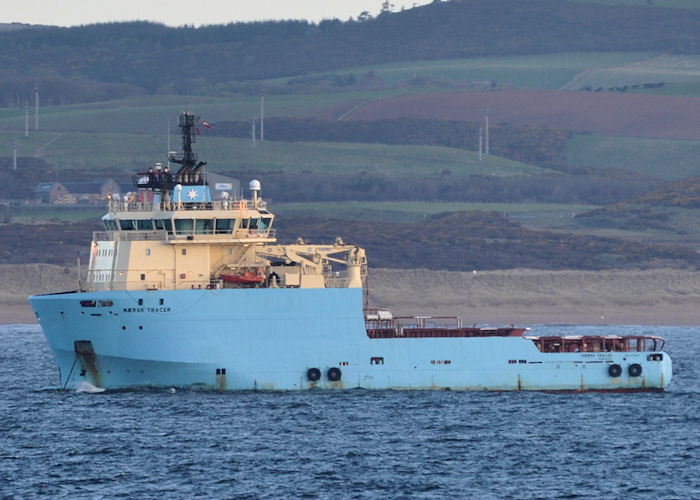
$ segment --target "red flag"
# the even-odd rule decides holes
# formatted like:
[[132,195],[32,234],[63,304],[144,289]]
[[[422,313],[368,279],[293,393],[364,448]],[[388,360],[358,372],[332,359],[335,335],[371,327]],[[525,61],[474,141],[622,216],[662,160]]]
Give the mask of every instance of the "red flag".
[[209,129],[213,128],[208,122],[204,121],[202,121],[202,125],[206,128]]

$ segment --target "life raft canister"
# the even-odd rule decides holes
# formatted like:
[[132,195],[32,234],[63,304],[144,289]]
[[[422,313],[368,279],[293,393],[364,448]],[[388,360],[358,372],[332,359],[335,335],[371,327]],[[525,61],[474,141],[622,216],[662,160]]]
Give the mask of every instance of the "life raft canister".
[[340,380],[342,373],[340,369],[336,367],[333,367],[329,369],[327,373],[327,377],[329,380],[334,382]]
[[618,364],[612,364],[611,366],[610,364],[608,371],[610,376],[613,377],[618,377],[621,375],[622,371],[622,367]]
[[635,364],[631,364],[628,368],[628,373],[630,377],[637,377],[641,375],[642,371],[642,367],[640,364],[634,363]]
[[320,379],[321,375],[321,371],[317,368],[310,368],[307,372],[307,379],[312,382],[318,381]]

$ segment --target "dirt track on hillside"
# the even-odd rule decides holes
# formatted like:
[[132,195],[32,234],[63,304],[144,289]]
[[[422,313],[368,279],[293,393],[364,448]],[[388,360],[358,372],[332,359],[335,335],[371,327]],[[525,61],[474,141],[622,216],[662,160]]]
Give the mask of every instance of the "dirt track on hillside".
[[[466,323],[531,324],[569,323],[576,324],[625,324],[700,325],[700,272],[686,272],[678,270],[624,271],[606,271],[602,272],[525,270],[489,271],[473,273],[440,271],[371,269],[369,279],[371,306],[391,308],[395,315],[460,315]],[[77,283],[75,270],[59,266],[33,264],[29,265],[0,265],[0,323],[34,323],[35,319],[26,301],[28,295],[76,289]]]
[[370,101],[346,114],[344,120],[372,120],[403,117],[414,117],[453,120],[480,121],[488,108],[491,123],[510,123],[522,125],[533,125],[575,131],[588,131],[607,135],[658,138],[700,140],[700,98],[696,97],[612,93],[600,92],[532,90],[499,90],[495,91],[466,91],[429,94],[412,94]]

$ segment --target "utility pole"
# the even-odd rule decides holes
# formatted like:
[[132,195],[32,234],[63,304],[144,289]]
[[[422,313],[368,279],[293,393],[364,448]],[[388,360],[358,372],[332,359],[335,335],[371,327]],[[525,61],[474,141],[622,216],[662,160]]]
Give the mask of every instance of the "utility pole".
[[252,142],[251,147],[254,148],[256,147],[256,118],[255,115],[252,119]]
[[479,161],[483,161],[483,128],[481,127],[479,128],[478,139],[478,140]]
[[35,131],[39,131],[39,92],[38,85],[36,85],[35,88]]
[[486,108],[485,119],[485,153],[488,157],[489,153],[489,112],[488,108]]
[[264,94],[265,93],[261,92],[260,97],[260,142],[262,143],[264,140]]

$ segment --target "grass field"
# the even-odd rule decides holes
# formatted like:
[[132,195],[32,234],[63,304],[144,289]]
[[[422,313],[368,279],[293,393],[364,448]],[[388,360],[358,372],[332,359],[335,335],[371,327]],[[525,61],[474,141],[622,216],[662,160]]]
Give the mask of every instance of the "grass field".
[[[421,88],[402,84],[417,75],[431,75],[436,81],[441,78],[458,85],[495,81],[498,86],[555,89],[560,88],[580,73],[610,67],[624,67],[637,62],[641,64],[658,55],[653,53],[564,53],[514,57],[503,57],[410,62],[349,68],[332,73],[360,75],[372,70],[390,86],[386,89],[312,89],[300,94],[268,94],[265,100],[265,116],[315,116],[336,118],[358,103],[398,94],[435,91],[435,87]],[[48,107],[41,108],[40,130],[61,132],[74,130],[119,133],[140,133],[163,134],[169,125],[175,130],[178,113],[189,108],[209,122],[225,120],[250,120],[261,113],[259,96],[206,97],[194,96],[147,95],[106,102]],[[11,130],[23,134],[25,125],[25,109],[0,108],[0,129]],[[286,86],[287,78],[262,81],[263,86]],[[35,122],[30,109],[29,124],[32,129]]]
[[[563,218],[570,219],[573,214],[587,211],[598,207],[586,205],[538,204],[476,203],[428,202],[348,202],[276,203],[272,200],[270,206],[271,211],[282,218],[309,217],[390,222],[414,222],[437,213],[471,211],[471,210],[500,212],[514,218],[530,222],[538,221],[542,222]],[[106,206],[39,205],[41,206],[25,206],[0,209],[0,218],[11,218],[13,223],[28,223],[92,220],[97,221],[106,211]]]
[[439,213],[470,211],[493,211],[501,213],[518,222],[524,227],[534,230],[618,238],[649,243],[678,244],[691,245],[700,249],[700,210],[675,208],[666,210],[670,217],[667,223],[669,229],[624,229],[604,226],[598,227],[589,225],[574,216],[599,207],[591,205],[516,203],[450,203],[428,202],[370,202],[276,203],[272,201],[270,208],[282,222],[288,218],[312,217],[383,222],[398,222],[405,223],[416,222]]
[[571,218],[571,214],[591,210],[597,207],[584,205],[536,204],[478,203],[404,202],[339,202],[337,203],[284,203],[276,204],[271,208],[280,218],[320,216],[324,218],[330,218],[360,220],[367,220],[381,222],[414,222],[438,213],[469,211],[473,210],[484,211],[496,211],[517,219],[526,220],[558,218],[562,217]]
[[501,176],[522,175],[531,175],[550,171],[541,168],[490,155],[479,162],[478,153],[454,148],[427,146],[402,146],[373,144],[264,142],[253,149],[247,140],[212,141],[220,152],[229,144],[234,150],[235,157],[221,163],[212,155],[207,155],[213,165],[225,165],[229,168],[238,169],[249,166],[256,171],[267,171],[310,174],[334,174],[363,173],[395,176],[449,176],[459,178],[475,174]]
[[672,83],[666,84],[662,87],[652,88],[640,88],[627,90],[629,92],[643,94],[668,95],[669,96],[700,96],[700,82],[687,82],[685,83]]
[[[518,88],[536,88],[557,89],[582,71],[597,68],[630,64],[639,61],[644,61],[657,55],[653,53],[573,53],[546,54],[522,56],[422,61],[412,61],[388,64],[353,67],[326,74],[339,75],[353,74],[358,77],[370,71],[390,85],[394,85],[407,82],[417,76],[428,77],[439,82],[462,84],[471,84],[475,82],[493,82],[499,86],[510,86]],[[266,84],[283,85],[288,79],[267,80]]]
[[567,163],[572,166],[593,166],[601,168],[621,168],[652,177],[672,181],[700,173],[700,141],[670,140],[637,138],[629,137],[615,137],[596,135],[577,135],[568,141],[565,153]]
[[[663,55],[643,60],[630,61],[619,64],[612,64],[606,67],[589,68],[581,72],[560,88],[564,90],[575,90],[584,88],[595,89],[599,88],[606,89],[626,86],[631,87],[636,85],[643,88],[629,88],[628,91],[633,92],[663,93],[663,87],[643,89],[644,84],[664,82],[664,86],[671,84],[684,84],[675,87],[676,95],[697,95],[697,89],[700,84],[700,55],[678,55]],[[680,89],[685,89],[686,93],[680,94]]]
[[[479,162],[478,153],[448,147],[333,143],[293,143],[266,141],[253,148],[250,140],[215,137],[207,137],[204,132],[197,140],[196,149],[199,157],[207,160],[211,171],[250,170],[261,172],[280,172],[294,174],[335,174],[355,172],[402,176],[453,176],[459,178],[475,174],[503,176],[518,175],[532,175],[548,171],[544,169],[491,155]],[[57,180],[62,169],[115,170],[130,174],[141,168],[145,169],[157,161],[165,162],[168,142],[166,135],[83,133],[31,133],[28,139],[11,132],[0,132],[0,150],[11,153],[13,140],[17,143],[18,156],[38,156],[58,168]],[[179,137],[171,136],[171,149],[179,149]]]
[[0,209],[0,218],[6,219],[9,218],[12,223],[28,224],[54,222],[74,222],[86,220],[97,221],[106,213],[107,209],[106,204],[88,207],[77,205],[50,205],[24,206]]
[[[87,104],[43,107],[40,114],[40,131],[89,131],[107,133],[139,133],[164,134],[169,126],[177,136],[177,116],[184,110],[191,110],[204,120],[211,122],[230,120],[249,120],[260,115],[260,100],[258,96],[212,97],[178,96],[140,96],[119,100]],[[359,91],[304,94],[270,95],[265,98],[265,116],[325,117],[336,118],[357,103],[387,96],[405,93],[405,88],[383,91]],[[25,128],[25,109],[1,108],[0,113],[0,130],[13,130],[23,135]],[[29,126],[34,129],[34,112],[30,109]]]

